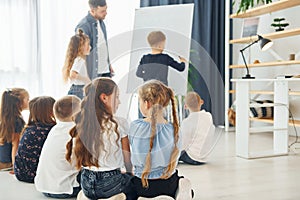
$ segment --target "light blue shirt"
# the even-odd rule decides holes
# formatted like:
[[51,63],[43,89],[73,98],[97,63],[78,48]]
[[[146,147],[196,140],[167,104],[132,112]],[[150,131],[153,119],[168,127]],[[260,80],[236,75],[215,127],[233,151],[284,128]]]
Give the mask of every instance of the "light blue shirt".
[[[170,164],[170,159],[174,146],[174,129],[172,123],[166,124],[157,124],[157,131],[153,141],[153,147],[151,153],[151,171],[147,179],[156,179],[161,177],[166,168]],[[145,165],[146,157],[150,147],[151,124],[140,119],[134,121],[130,124],[129,135],[129,139],[131,150],[131,161],[134,167],[134,172],[135,176],[140,177],[140,179]],[[176,161],[178,163],[179,154]],[[176,171],[174,170],[172,174]]]

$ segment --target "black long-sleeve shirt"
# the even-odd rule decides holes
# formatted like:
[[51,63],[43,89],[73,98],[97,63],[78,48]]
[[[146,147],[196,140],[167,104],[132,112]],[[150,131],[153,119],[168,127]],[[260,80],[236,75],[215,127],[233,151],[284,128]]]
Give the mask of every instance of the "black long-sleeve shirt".
[[144,81],[149,81],[147,80],[155,79],[160,81],[167,85],[168,85],[168,68],[169,66],[181,72],[184,71],[185,67],[185,63],[183,62],[179,63],[173,59],[173,58],[166,54],[160,53],[162,54],[148,54],[143,56],[137,69],[136,74],[137,77],[143,78]]

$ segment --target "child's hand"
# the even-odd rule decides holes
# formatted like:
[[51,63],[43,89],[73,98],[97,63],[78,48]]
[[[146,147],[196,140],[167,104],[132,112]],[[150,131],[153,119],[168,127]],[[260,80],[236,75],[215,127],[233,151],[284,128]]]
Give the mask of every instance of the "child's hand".
[[186,59],[180,56],[179,55],[180,62],[185,62],[186,64],[187,60]]
[[11,174],[14,175],[14,171],[13,170],[8,172]]

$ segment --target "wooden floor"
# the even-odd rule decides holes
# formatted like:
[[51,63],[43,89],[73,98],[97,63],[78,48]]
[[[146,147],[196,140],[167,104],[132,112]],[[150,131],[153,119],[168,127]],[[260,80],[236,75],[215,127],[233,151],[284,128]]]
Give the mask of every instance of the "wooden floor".
[[[296,150],[299,152],[290,152],[288,156],[265,158],[249,160],[243,159],[235,156],[235,133],[230,132],[228,133],[222,133],[219,142],[210,156],[206,165],[198,166],[192,166],[183,164],[179,164],[179,174],[183,175],[191,180],[195,195],[195,200],[275,200],[300,200],[300,149]],[[26,199],[30,200],[41,199],[48,199],[41,194],[37,192],[32,184],[27,184],[19,182],[12,176],[5,172],[0,172],[0,200]],[[255,150],[263,150],[272,148],[272,134],[256,134],[251,136],[251,147]],[[291,143],[296,138],[289,138]]]

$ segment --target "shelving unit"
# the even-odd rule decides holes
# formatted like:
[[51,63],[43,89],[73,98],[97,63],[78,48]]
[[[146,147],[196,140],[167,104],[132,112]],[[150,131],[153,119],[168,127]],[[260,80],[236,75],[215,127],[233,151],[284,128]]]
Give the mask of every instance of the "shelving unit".
[[[286,79],[232,79],[231,81],[236,84],[236,151],[236,155],[240,157],[248,159],[257,158],[276,156],[287,155],[288,151],[288,125],[292,122],[289,119],[289,110],[288,112],[289,99],[288,88],[289,82],[299,82],[300,84],[300,79],[296,78]],[[265,126],[251,127],[249,119],[249,107],[254,106],[250,104],[250,95],[249,91],[251,83],[256,83],[258,82],[273,82],[274,86],[274,103],[270,104],[266,104],[266,106],[274,106],[274,115],[273,119],[263,119],[251,118],[254,120],[265,122],[274,124],[271,126]],[[251,133],[263,133],[266,132],[273,132],[273,150],[267,152],[251,152],[249,144],[250,136]],[[295,121],[295,124],[300,125],[300,121]]]
[[[236,133],[236,155],[245,159],[258,158],[272,156],[287,155],[288,151],[288,139],[289,135],[288,130],[288,126],[293,124],[298,127],[300,127],[300,120],[296,120],[293,122],[289,118],[289,95],[296,95],[300,96],[300,91],[289,91],[288,86],[290,82],[300,82],[300,78],[280,78],[274,79],[273,77],[269,79],[230,79],[230,70],[245,68],[245,66],[241,64],[228,64],[225,73],[225,107],[229,109],[229,99],[230,95],[235,94],[236,106],[236,125],[235,129]],[[274,107],[274,115],[273,119],[267,119],[249,118],[250,107],[254,105],[250,105],[250,98],[252,94],[258,94],[273,95]],[[231,14],[229,18],[246,18],[258,16],[273,12],[298,6],[300,6],[300,0],[282,0],[250,9],[243,13],[235,14]],[[251,152],[249,145],[250,134],[254,132],[256,133],[273,132],[273,150],[266,152]],[[284,67],[299,65],[300,67],[300,60],[286,61],[279,60],[277,61],[273,61],[254,64],[248,64],[248,68]],[[300,35],[300,27],[277,32],[260,34],[262,37],[274,40],[282,38],[286,38]],[[259,36],[250,36],[252,37],[236,38],[228,40],[228,44],[247,44],[257,40]],[[253,90],[251,87],[252,84],[256,86],[258,82],[273,83],[274,88],[270,91],[264,90]],[[270,125],[262,124],[261,125],[256,123],[252,128],[250,121],[257,121],[266,123]],[[237,90],[229,90],[230,86],[230,81],[235,84]],[[228,131],[230,125],[225,123],[225,130]],[[271,104],[266,106],[272,106]]]
[[[274,2],[264,5],[260,6],[250,9],[245,12],[242,12],[238,14],[233,14],[229,15],[231,19],[240,18],[240,19],[258,16],[290,8],[297,6],[300,6],[300,0],[282,0]],[[230,70],[234,70],[240,68],[245,68],[245,66],[240,64],[237,65],[233,64],[228,66],[225,72],[225,115],[225,130],[228,131],[229,129],[229,125],[227,113],[227,109],[230,107],[229,102],[229,98],[231,94],[235,94],[237,92],[234,90],[230,90]],[[268,62],[253,64],[248,64],[249,69],[250,68],[275,67],[281,67],[281,66],[285,67],[295,65],[300,65],[300,60],[294,60],[292,61],[276,61]],[[260,34],[262,37],[267,38],[272,40],[300,35],[300,28],[293,28],[295,29],[290,29],[282,31],[270,33]],[[249,37],[239,38],[229,40],[229,44],[244,44],[251,43],[259,38],[256,36]],[[254,90],[250,90],[249,93],[252,94],[264,94],[275,95],[273,91]],[[288,95],[300,95],[300,91],[288,91]]]

